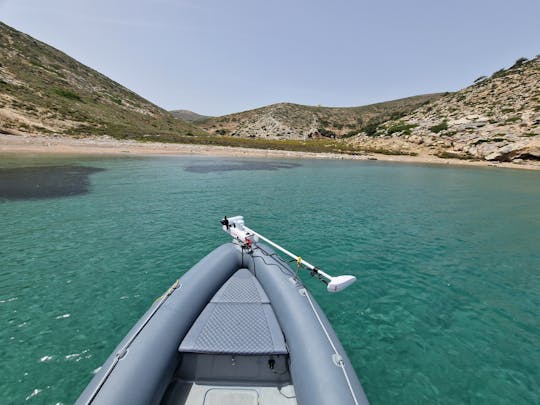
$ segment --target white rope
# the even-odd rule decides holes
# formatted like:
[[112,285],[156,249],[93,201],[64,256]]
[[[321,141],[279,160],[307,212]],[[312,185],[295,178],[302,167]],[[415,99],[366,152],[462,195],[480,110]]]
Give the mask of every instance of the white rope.
[[339,366],[341,369],[347,382],[348,386],[354,401],[355,405],[360,405],[353,390],[351,382],[343,363],[342,357],[337,350],[331,338],[320,317],[314,306],[312,301],[307,290],[304,289],[306,297],[315,315],[327,338],[334,352],[338,357],[337,359]]

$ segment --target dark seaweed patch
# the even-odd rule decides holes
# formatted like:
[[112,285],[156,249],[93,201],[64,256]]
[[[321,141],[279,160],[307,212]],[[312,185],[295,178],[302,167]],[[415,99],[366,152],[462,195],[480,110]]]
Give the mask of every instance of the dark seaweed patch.
[[213,164],[194,164],[186,167],[185,171],[189,172],[200,173],[222,172],[229,171],[246,171],[263,170],[270,171],[282,169],[289,169],[301,166],[301,165],[297,163],[275,162],[252,161],[239,162],[235,161],[233,162],[228,162]]
[[89,175],[105,170],[100,168],[67,165],[69,166],[53,166],[10,168],[0,169],[0,200],[12,200],[43,199],[56,198],[79,195],[88,193],[90,184]]

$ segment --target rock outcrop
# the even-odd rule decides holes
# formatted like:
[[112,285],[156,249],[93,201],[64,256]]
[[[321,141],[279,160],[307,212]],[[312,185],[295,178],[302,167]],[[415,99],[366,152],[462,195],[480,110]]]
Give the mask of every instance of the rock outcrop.
[[346,138],[355,135],[374,121],[381,122],[407,114],[427,102],[439,98],[443,94],[429,94],[358,107],[333,107],[309,106],[290,103],[279,103],[247,111],[209,119],[196,124],[213,135],[226,135],[250,138],[290,139],[305,140],[319,138]]
[[397,120],[389,121],[379,125],[371,135],[363,133],[353,138],[353,142],[357,144],[395,145],[442,156],[482,159],[493,161],[540,160],[540,56],[531,60],[519,59],[512,67],[498,71],[489,78],[479,78],[473,85],[455,93],[446,95]]

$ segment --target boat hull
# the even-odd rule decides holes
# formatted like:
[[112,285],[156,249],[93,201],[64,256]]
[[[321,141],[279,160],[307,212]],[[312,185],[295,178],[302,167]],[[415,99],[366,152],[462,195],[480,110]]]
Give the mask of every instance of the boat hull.
[[144,315],[121,342],[77,400],[77,404],[156,404],[161,403],[185,355],[179,351],[179,347],[194,323],[216,293],[231,276],[240,269],[247,269],[255,276],[267,295],[284,336],[288,350],[288,366],[297,404],[364,404],[368,402],[354,370],[340,342],[323,312],[287,264],[268,247],[262,244],[256,245],[251,253],[238,245],[230,243],[218,247],[182,276],[179,281],[159,300]]

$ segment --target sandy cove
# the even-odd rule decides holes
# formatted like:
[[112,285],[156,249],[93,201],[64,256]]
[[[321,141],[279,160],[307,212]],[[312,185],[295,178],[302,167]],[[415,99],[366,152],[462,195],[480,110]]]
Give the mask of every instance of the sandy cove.
[[532,170],[540,170],[540,163],[504,163],[481,161],[467,161],[456,159],[445,159],[430,155],[407,156],[403,155],[389,155],[369,153],[364,155],[353,155],[329,153],[320,153],[246,148],[207,145],[142,142],[130,140],[120,140],[105,136],[97,136],[82,138],[78,138],[66,136],[24,135],[16,135],[0,134],[0,153],[40,153],[63,154],[110,155],[200,155],[232,157],[283,158],[369,160],[377,160],[391,162],[446,165],[495,167]]

